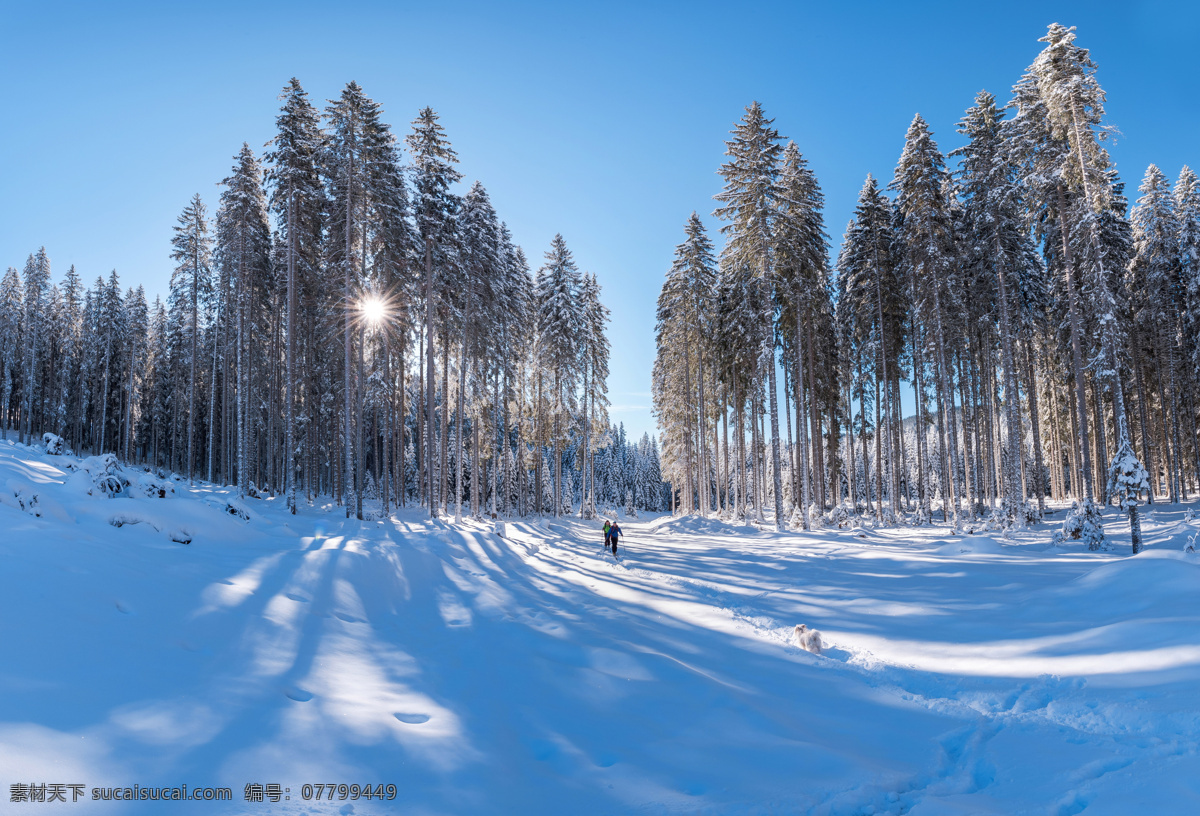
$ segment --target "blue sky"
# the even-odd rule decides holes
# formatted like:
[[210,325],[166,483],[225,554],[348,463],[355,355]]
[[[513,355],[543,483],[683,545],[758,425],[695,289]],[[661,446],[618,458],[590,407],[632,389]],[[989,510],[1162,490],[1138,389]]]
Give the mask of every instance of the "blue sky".
[[852,4],[757,3],[744,12],[727,3],[254,3],[207,2],[202,4],[9,4],[1,31],[0,265],[21,267],[28,253],[45,244],[58,279],[71,263],[88,282],[116,267],[125,285],[144,284],[150,297],[168,289],[170,228],[190,196],[198,191],[213,208],[235,153],[246,140],[257,152],[272,135],[278,93],[289,77],[296,75],[317,102],[332,97],[352,78],[383,106],[396,134],[403,136],[420,106],[434,106],[459,154],[466,185],[478,178],[535,266],[559,231],[583,268],[597,274],[612,312],[612,417],[636,434],[655,431],[649,408],[655,299],[687,216],[696,209],[715,234],[713,208],[725,137],[748,103],[756,98],[811,162],[827,197],[827,225],[836,246],[867,173],[888,181],[913,114],[923,114],[945,152],[960,144],[953,126],[981,88],[1002,100],[1040,48],[1037,40],[1051,21],[1079,27],[1079,44],[1091,49],[1108,96],[1109,121],[1122,132],[1111,149],[1132,195],[1148,163],[1156,162],[1172,180],[1184,163],[1200,164],[1193,50],[1200,39],[1200,13],[1189,3]]

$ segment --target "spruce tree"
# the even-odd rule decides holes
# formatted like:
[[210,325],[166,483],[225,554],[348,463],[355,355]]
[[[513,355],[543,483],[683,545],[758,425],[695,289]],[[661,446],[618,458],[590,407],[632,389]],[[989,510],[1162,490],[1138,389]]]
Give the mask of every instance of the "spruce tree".
[[579,336],[581,319],[578,294],[581,281],[578,268],[562,236],[556,234],[545,256],[545,263],[537,273],[537,365],[549,382],[547,399],[552,425],[550,440],[554,451],[554,492],[552,506],[557,517],[562,505],[562,447],[566,440],[565,435],[575,411],[574,399],[578,383]]
[[780,530],[787,528],[783,514],[775,355],[774,318],[773,310],[776,276],[772,255],[775,223],[779,210],[778,201],[780,197],[779,174],[781,154],[780,137],[758,102],[753,102],[726,142],[726,155],[731,158],[718,171],[725,181],[725,188],[715,198],[725,204],[714,212],[717,216],[729,222],[721,228],[728,237],[724,252],[737,267],[753,275],[755,287],[761,289],[760,302],[764,307],[759,319],[770,328],[765,337],[763,358],[768,380],[769,414],[771,426],[771,451],[774,479],[775,526]]
[[[292,78],[281,93],[282,109],[276,120],[277,133],[270,144],[274,148],[264,156],[269,166],[266,177],[271,186],[270,206],[279,220],[286,247],[286,331],[285,412],[285,483],[287,507],[292,514],[296,512],[297,435],[296,430],[297,387],[301,351],[298,347],[300,296],[303,276],[315,276],[322,239],[322,213],[324,206],[324,194],[318,173],[318,158],[323,145],[319,116],[296,78]],[[310,311],[313,304],[305,304],[306,311]]]
[[172,302],[186,317],[185,335],[187,339],[187,394],[185,447],[186,451],[185,470],[190,483],[194,481],[197,387],[201,301],[209,295],[211,288],[211,251],[206,208],[197,193],[185,208],[179,217],[172,243],[172,258],[178,263],[171,279]]
[[428,107],[422,109],[413,124],[413,131],[407,138],[414,174],[413,206],[417,232],[424,258],[424,283],[426,354],[426,477],[430,486],[430,516],[437,518],[439,498],[431,488],[435,484],[432,452],[435,448],[434,433],[434,384],[435,380],[434,315],[443,293],[434,289],[434,264],[442,268],[448,265],[455,244],[454,219],[459,199],[450,190],[451,185],[460,180],[462,176],[454,167],[458,160],[434,111]]

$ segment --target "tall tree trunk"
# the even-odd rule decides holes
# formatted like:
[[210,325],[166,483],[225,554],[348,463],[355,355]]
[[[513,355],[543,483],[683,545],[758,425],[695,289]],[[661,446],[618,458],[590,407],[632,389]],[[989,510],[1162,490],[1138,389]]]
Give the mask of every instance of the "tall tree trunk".
[[776,371],[774,327],[772,333],[770,352],[767,362],[768,367],[769,406],[771,434],[771,456],[773,477],[775,524],[777,530],[782,531],[787,529],[786,521],[783,515],[783,501],[781,475],[781,460],[779,440],[779,421],[777,401],[777,376]]
[[[439,514],[433,486],[434,478],[433,452],[435,448],[434,439],[434,400],[435,366],[433,344],[433,313],[432,236],[425,235],[425,290],[426,318],[425,335],[427,346],[425,350],[426,364],[426,371],[422,385],[425,386],[426,410],[424,421],[425,427],[425,439],[421,456],[422,468],[428,475],[430,518],[437,518]],[[423,477],[422,484],[427,484]]]
[[1057,186],[1059,227],[1062,244],[1067,289],[1072,358],[1075,383],[1076,401],[1074,410],[1078,418],[1078,447],[1081,452],[1082,491],[1077,491],[1081,497],[1094,498],[1089,434],[1087,424],[1083,358],[1081,343],[1082,332],[1079,300],[1074,280],[1074,266],[1066,220],[1066,198],[1063,184],[1060,180]]

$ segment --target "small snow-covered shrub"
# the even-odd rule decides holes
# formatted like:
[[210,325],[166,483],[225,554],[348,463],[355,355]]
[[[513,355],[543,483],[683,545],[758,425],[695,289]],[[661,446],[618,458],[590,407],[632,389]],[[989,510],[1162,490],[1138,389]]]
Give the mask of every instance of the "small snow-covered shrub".
[[896,514],[891,507],[882,507],[880,515],[880,523],[882,526],[895,527],[900,525],[900,522]]
[[175,493],[174,485],[169,480],[158,478],[149,472],[138,477],[134,491],[138,495],[150,498],[165,498]]
[[1195,533],[1190,537],[1188,542],[1184,549],[1185,552],[1190,553],[1195,553],[1197,550],[1197,538],[1200,537],[1200,533]]
[[108,453],[90,457],[81,461],[81,469],[91,483],[91,488],[87,490],[89,495],[102,495],[109,498],[124,495],[130,484],[129,480],[124,474],[115,454]]
[[850,528],[852,521],[852,517],[851,508],[844,504],[838,504],[826,515],[826,522],[828,526],[840,529]]
[[217,497],[209,497],[204,500],[207,504],[221,511],[244,521],[250,521],[250,516],[249,511],[244,507],[234,501]]
[[1107,490],[1107,495],[1110,500],[1115,499],[1120,507],[1128,513],[1131,531],[1132,549],[1134,556],[1141,551],[1141,533],[1137,507],[1141,494],[1150,490],[1147,472],[1136,455],[1130,442],[1126,439],[1122,443],[1110,466]]
[[10,480],[5,491],[0,492],[0,504],[9,505],[38,517],[42,515],[39,506],[39,495],[31,490],[30,486]]
[[1082,541],[1093,551],[1105,548],[1105,538],[1100,507],[1089,497],[1080,502],[1075,501],[1063,522],[1061,530],[1054,533],[1053,542],[1056,547],[1066,540]]
[[1194,509],[1189,507],[1185,510],[1184,519],[1184,523],[1189,523],[1196,520],[1196,513]]
[[638,516],[636,505],[633,499],[633,495],[632,491],[627,491],[625,502],[625,516],[628,518],[637,518]]
[[60,437],[52,433],[47,432],[43,436],[43,442],[46,454],[51,455],[59,456],[63,455],[66,449],[64,440]]
[[1040,521],[1037,503],[1027,499],[1024,502],[1021,508],[1021,512],[1023,516],[1023,520],[1026,526],[1032,526]]

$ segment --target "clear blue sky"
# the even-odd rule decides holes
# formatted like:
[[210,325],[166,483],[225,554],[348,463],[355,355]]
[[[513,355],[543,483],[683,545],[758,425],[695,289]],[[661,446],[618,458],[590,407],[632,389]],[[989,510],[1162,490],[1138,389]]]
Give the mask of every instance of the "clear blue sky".
[[1040,49],[1037,40],[1051,21],[1079,27],[1079,44],[1091,49],[1109,97],[1109,119],[1122,133],[1111,150],[1132,193],[1150,161],[1174,179],[1185,162],[1200,165],[1194,50],[1200,38],[1197,7],[1186,3],[755,3],[743,13],[730,3],[334,3],[67,4],[7,3],[0,29],[0,111],[0,267],[21,266],[28,254],[45,244],[57,279],[73,263],[88,282],[116,267],[126,285],[144,284],[150,296],[167,292],[171,227],[188,198],[197,191],[214,208],[222,180],[243,140],[259,151],[272,135],[278,92],[295,74],[317,102],[333,97],[352,78],[385,107],[385,118],[402,137],[420,106],[434,106],[459,154],[467,184],[479,178],[535,266],[559,231],[583,268],[597,274],[611,310],[613,418],[638,435],[655,429],[649,409],[655,299],[686,217],[696,209],[710,226],[725,136],[751,100],[757,99],[808,158],[826,193],[828,228],[836,245],[867,173],[889,180],[908,124],[918,111],[928,120],[945,152],[959,144],[953,126],[981,88],[1007,102],[1009,89]]

